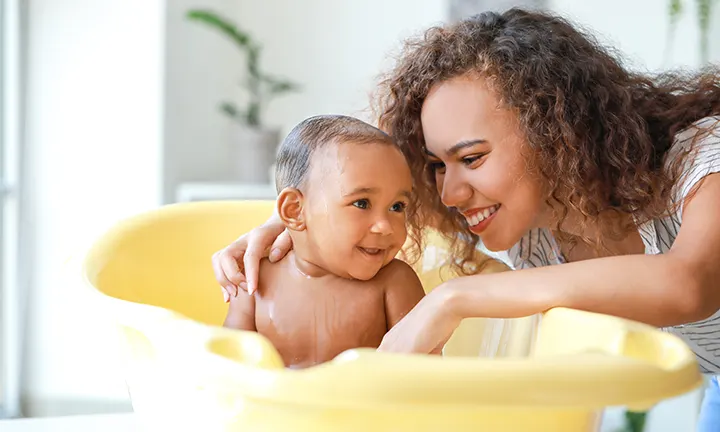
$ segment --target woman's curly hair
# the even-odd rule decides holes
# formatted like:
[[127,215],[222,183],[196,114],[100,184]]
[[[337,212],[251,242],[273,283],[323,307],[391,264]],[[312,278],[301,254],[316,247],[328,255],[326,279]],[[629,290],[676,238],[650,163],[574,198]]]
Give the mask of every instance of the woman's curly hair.
[[[423,212],[447,238],[463,264],[472,260],[480,238],[469,232],[462,216],[441,204],[433,177],[428,170],[421,124],[421,108],[428,93],[435,84],[462,75],[473,74],[486,79],[505,107],[517,113],[520,127],[533,153],[531,163],[546,180],[549,190],[548,201],[555,202],[561,210],[557,229],[561,233],[562,220],[569,210],[579,212],[588,220],[597,220],[609,210],[633,215],[639,223],[667,213],[673,187],[678,182],[679,168],[664,169],[665,156],[676,134],[701,118],[720,112],[720,76],[716,69],[693,75],[668,73],[652,77],[629,71],[591,36],[585,35],[564,19],[544,13],[512,9],[503,13],[486,12],[451,25],[431,28],[420,38],[408,41],[394,69],[381,81],[376,106],[379,126],[391,134],[403,149],[411,164]],[[601,246],[598,238],[582,240]],[[459,239],[460,232],[468,234],[466,239]]]

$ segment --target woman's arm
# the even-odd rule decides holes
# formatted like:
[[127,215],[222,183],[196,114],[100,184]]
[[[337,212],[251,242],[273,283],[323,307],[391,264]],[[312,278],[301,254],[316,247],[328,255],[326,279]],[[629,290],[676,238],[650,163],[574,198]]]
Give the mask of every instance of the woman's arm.
[[378,351],[428,353],[444,343],[465,317],[489,317],[508,318],[528,316],[556,307],[566,307],[617,316],[657,326],[668,326],[701,320],[715,313],[720,307],[720,192],[720,174],[707,177],[691,200],[685,204],[682,227],[670,252],[666,254],[653,256],[637,255],[602,258],[548,267],[462,277],[448,281],[425,296],[411,312],[387,333]]
[[633,255],[620,257],[602,258],[555,266],[457,278],[446,283],[445,301],[448,308],[448,312],[461,318],[475,317],[508,318],[522,317],[545,311],[554,307],[566,307],[617,316],[659,326],[668,326],[700,320],[711,314],[698,299],[695,277],[689,270],[687,266],[668,256],[659,255],[655,256]]
[[637,255],[602,258],[555,266],[460,278],[448,282],[445,295],[450,313],[463,317],[517,317],[530,315],[555,307],[567,307],[617,316],[659,326],[669,326],[697,321],[708,317],[720,309],[720,174],[707,176],[692,199],[685,204],[681,229],[669,253],[662,255]]

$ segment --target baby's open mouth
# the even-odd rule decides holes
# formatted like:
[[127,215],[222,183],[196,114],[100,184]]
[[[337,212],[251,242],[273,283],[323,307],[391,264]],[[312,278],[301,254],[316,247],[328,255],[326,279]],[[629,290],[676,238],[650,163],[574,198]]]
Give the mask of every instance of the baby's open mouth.
[[370,248],[358,247],[359,250],[368,255],[372,256],[376,256],[381,255],[384,250],[385,249],[375,248]]

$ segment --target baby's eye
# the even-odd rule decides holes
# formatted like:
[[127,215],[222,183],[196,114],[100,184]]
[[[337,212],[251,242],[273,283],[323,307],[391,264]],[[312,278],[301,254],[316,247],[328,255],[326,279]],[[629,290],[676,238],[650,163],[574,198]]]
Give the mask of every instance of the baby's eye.
[[369,201],[365,199],[361,199],[354,202],[353,203],[354,206],[361,209],[365,209],[369,208]]
[[391,211],[396,212],[403,212],[406,208],[407,205],[403,202],[397,202],[391,207]]

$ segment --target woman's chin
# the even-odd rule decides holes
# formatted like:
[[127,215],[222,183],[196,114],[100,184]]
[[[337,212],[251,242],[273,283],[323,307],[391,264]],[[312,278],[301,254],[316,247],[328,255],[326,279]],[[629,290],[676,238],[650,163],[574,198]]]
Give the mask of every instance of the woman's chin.
[[483,241],[483,244],[484,248],[491,252],[496,252],[494,253],[505,251],[509,249],[510,248],[505,248],[494,244]]
[[485,233],[480,236],[484,248],[492,252],[503,252],[508,250],[512,248],[521,238],[510,238],[510,236],[501,236],[493,235],[490,233]]

